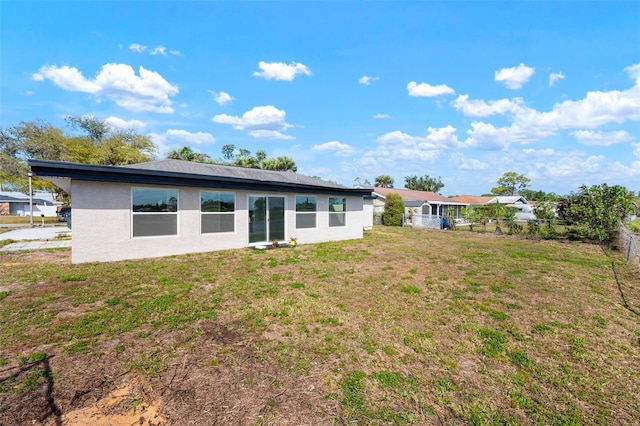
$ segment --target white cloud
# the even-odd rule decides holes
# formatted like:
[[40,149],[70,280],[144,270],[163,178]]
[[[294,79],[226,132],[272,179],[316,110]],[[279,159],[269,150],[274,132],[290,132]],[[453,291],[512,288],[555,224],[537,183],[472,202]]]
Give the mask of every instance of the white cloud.
[[639,63],[632,65],[625,68],[625,69],[630,77],[631,78],[636,80],[636,84],[640,84],[640,63]]
[[449,157],[448,162],[451,167],[463,170],[486,170],[490,168],[488,164],[477,159],[467,158],[460,152],[453,152]]
[[[499,128],[489,123],[475,123],[469,132],[470,138],[465,142],[471,146],[486,149],[500,149],[508,146],[509,142],[528,143],[541,138],[557,134],[561,130],[578,130],[582,132],[612,123],[622,123],[626,121],[640,121],[640,64],[625,68],[633,79],[637,75],[636,84],[631,88],[626,90],[600,91],[588,92],[584,98],[576,101],[568,100],[555,104],[550,111],[537,111],[527,106],[521,98],[503,99],[494,101],[470,100],[468,95],[460,95],[452,104],[455,109],[461,111],[467,116],[484,117],[496,114],[507,115],[511,125]],[[591,141],[595,143],[593,139],[597,133],[590,134],[577,132],[574,136],[581,137],[585,140],[592,134]],[[625,136],[618,134],[618,138]]]
[[392,131],[378,137],[377,141],[384,145],[397,146],[416,146],[425,140],[423,139],[425,138],[415,137],[400,131]]
[[[612,179],[626,179],[633,178],[637,176],[640,177],[640,161],[634,161],[628,166],[627,166],[617,161],[607,167],[608,175]],[[628,188],[633,190],[633,183],[632,186]]]
[[613,122],[620,123],[629,120],[636,121],[640,120],[640,85],[624,91],[588,92],[585,98],[577,101],[568,100],[554,105],[550,112],[539,112],[532,109],[527,109],[516,116],[516,121],[527,126],[544,126],[557,129],[594,128]]
[[293,126],[286,122],[286,112],[271,105],[255,107],[244,113],[241,117],[224,114],[215,115],[212,119],[212,122],[232,125],[235,130],[247,130],[250,135],[256,138],[287,139],[292,139],[292,136],[285,135],[281,132]]
[[588,156],[584,153],[577,151],[573,151],[549,159],[540,165],[544,176],[556,178],[563,178],[582,175],[586,173],[593,173],[599,171],[601,167],[600,162],[606,158],[602,155],[596,155]]
[[117,129],[128,130],[133,130],[140,131],[146,129],[146,123],[138,120],[133,119],[128,121],[114,116],[110,116],[103,121],[113,128]]
[[429,127],[427,137],[420,137],[412,136],[400,131],[395,131],[389,132],[377,138],[378,142],[385,145],[395,147],[410,147],[421,150],[438,150],[450,147],[458,146],[459,142],[455,133],[456,129],[453,126],[449,125],[442,128],[437,128]]
[[414,81],[412,81],[407,84],[407,88],[409,96],[416,97],[433,97],[437,96],[455,94],[454,90],[446,85],[443,84],[434,86],[427,83],[418,84]]
[[[143,54],[146,50],[151,55],[158,55],[167,56],[167,49],[165,46],[159,45],[152,49],[148,51],[148,46],[135,43],[129,44],[129,49],[137,53]],[[179,55],[182,53],[178,50],[173,49],[169,50],[169,54],[174,55]]]
[[378,137],[379,146],[374,150],[365,155],[370,157],[374,156],[403,161],[412,162],[420,161],[432,163],[448,148],[458,146],[459,142],[455,134],[456,129],[450,125],[442,128],[437,128],[429,127],[427,137],[413,136],[400,131],[394,131],[386,133]]
[[143,53],[147,48],[147,46],[136,43],[133,43],[129,45],[129,49],[135,52],[139,53]]
[[570,135],[574,136],[581,144],[589,146],[610,146],[618,143],[634,141],[634,137],[626,131],[622,130],[618,131],[607,132],[586,130],[578,130],[570,133]]
[[366,75],[362,77],[358,80],[358,82],[359,84],[367,86],[371,84],[373,82],[379,80],[379,77],[366,76]]
[[211,90],[207,91],[214,97],[215,103],[216,101],[219,105],[223,105],[233,100],[234,99],[232,96],[225,92],[220,92],[210,91]]
[[529,67],[521,63],[517,67],[505,68],[495,72],[495,81],[504,82],[505,86],[510,89],[518,89],[522,87],[535,72],[535,68]]
[[215,143],[216,140],[214,136],[209,133],[203,132],[197,132],[193,133],[185,130],[177,129],[168,129],[163,134],[153,133],[149,135],[154,143],[162,147],[161,151],[168,150],[168,148],[172,146],[197,145],[209,145]]
[[508,148],[509,145],[512,139],[510,128],[504,127],[498,128],[489,123],[479,122],[473,122],[471,125],[471,129],[467,131],[468,137],[465,141],[466,146],[484,150],[499,150]]
[[549,76],[549,86],[554,86],[555,83],[560,80],[565,78],[564,74],[560,72],[556,73],[551,73]]
[[483,100],[469,100],[469,95],[459,95],[458,97],[452,104],[456,110],[461,111],[467,116],[484,117],[496,114],[516,113],[523,112],[526,107],[523,100],[520,98],[508,99],[503,99],[487,102]]
[[455,133],[457,129],[450,125],[442,128],[437,128],[429,127],[428,130],[429,133],[426,138],[426,141],[432,143],[436,146],[441,147],[456,147],[460,145],[457,137]]
[[335,151],[337,156],[348,156],[352,155],[357,151],[353,147],[347,144],[342,143],[338,141],[331,141],[321,144],[312,146],[312,150],[319,151]]
[[374,119],[386,119],[390,118],[390,115],[382,113],[378,113],[373,116]]
[[159,45],[152,50],[150,52],[151,55],[160,55],[167,56],[166,49],[166,47],[164,46]]
[[291,140],[295,139],[295,137],[281,133],[280,131],[272,130],[253,130],[248,132],[249,135],[255,138],[260,139],[272,139],[287,140]]
[[297,75],[311,75],[311,70],[305,65],[301,63],[295,62],[288,64],[281,62],[274,62],[268,63],[261,60],[258,65],[260,70],[253,73],[254,76],[270,80],[274,79],[275,80],[292,81]]
[[35,81],[44,81],[45,79],[49,79],[55,84],[65,90],[73,91],[77,91],[94,94],[99,92],[101,88],[95,81],[87,80],[78,69],[67,66],[58,67],[56,66],[42,66],[38,72],[33,74],[32,77]]
[[151,111],[161,113],[173,113],[170,97],[179,93],[178,86],[168,83],[161,75],[156,72],[148,70],[141,66],[138,76],[130,65],[109,63],[103,66],[99,72],[93,80],[85,78],[77,68],[66,66],[59,67],[55,66],[42,66],[38,72],[33,74],[32,78],[37,81],[49,80],[64,90],[88,93],[96,96],[98,101],[103,97],[110,99],[123,108],[133,111]]
[[633,143],[635,144],[631,144],[631,145],[634,149],[633,153],[635,157],[639,158],[640,160],[640,143]]

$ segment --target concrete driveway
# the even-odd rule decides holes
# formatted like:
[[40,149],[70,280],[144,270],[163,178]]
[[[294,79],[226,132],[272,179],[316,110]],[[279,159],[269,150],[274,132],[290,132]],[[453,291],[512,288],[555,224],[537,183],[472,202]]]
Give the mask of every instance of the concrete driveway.
[[50,226],[48,227],[39,227],[19,229],[0,234],[0,240],[11,239],[19,242],[0,247],[0,251],[29,250],[39,249],[71,247],[71,239],[60,239],[62,236],[71,236],[71,230],[64,226]]

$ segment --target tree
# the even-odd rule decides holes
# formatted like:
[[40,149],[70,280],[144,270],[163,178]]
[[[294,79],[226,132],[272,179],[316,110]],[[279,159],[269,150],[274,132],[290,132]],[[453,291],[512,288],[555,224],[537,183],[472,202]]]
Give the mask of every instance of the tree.
[[384,212],[382,218],[383,225],[388,226],[402,226],[402,221],[403,215],[405,211],[405,207],[404,202],[400,194],[396,193],[391,193],[386,196],[384,207]]
[[209,163],[212,161],[209,155],[202,153],[198,153],[194,152],[191,148],[187,146],[183,146],[177,150],[173,150],[168,153],[166,157],[168,159],[174,159],[204,163]]
[[353,179],[359,185],[370,186],[371,184],[369,180],[365,178],[363,182],[360,177],[357,177]]
[[469,230],[472,231],[475,225],[480,222],[481,218],[477,210],[474,206],[468,206],[461,209],[461,214],[469,226]]
[[520,191],[524,190],[530,183],[530,179],[523,175],[519,174],[515,172],[510,171],[504,173],[497,181],[498,186],[491,189],[492,194],[500,196],[511,196],[518,195]]
[[253,156],[250,150],[243,148],[238,149],[232,144],[227,144],[222,147],[222,155],[221,164],[230,165],[241,167],[271,170],[297,172],[297,167],[294,160],[287,156],[269,157],[264,150],[258,150]]
[[375,182],[374,186],[376,187],[389,188],[393,188],[394,180],[391,176],[387,175],[380,175],[375,178]]
[[523,196],[526,200],[531,201],[558,201],[562,199],[562,197],[552,192],[548,193],[541,190],[536,191],[528,189],[523,189],[519,191],[519,195]]
[[632,213],[634,208],[632,192],[621,186],[609,186],[605,184],[590,186],[582,185],[578,194],[569,199],[563,210],[564,217],[573,222],[575,231],[585,237],[603,243],[610,242],[619,225],[625,222],[628,215]]
[[444,182],[443,184],[440,177],[436,178],[438,179],[433,178],[428,175],[423,176],[418,178],[417,176],[413,175],[405,177],[405,188],[412,190],[427,191],[437,193],[444,187]]
[[[156,149],[148,136],[142,136],[131,130],[112,130],[105,122],[92,117],[68,117],[67,121],[75,132],[68,133],[44,121],[21,122],[19,125],[0,130],[0,179],[3,188],[28,192],[28,159],[79,162],[91,164],[116,165],[137,163],[152,160]],[[45,180],[33,178],[33,189],[42,189],[62,193],[57,187]]]

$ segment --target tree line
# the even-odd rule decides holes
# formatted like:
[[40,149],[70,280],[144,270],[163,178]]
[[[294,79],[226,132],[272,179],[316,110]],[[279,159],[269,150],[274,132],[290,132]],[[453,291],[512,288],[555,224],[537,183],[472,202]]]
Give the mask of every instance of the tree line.
[[[15,126],[0,129],[0,190],[28,192],[28,159],[76,162],[100,165],[125,165],[157,160],[157,147],[149,136],[139,134],[134,130],[115,129],[103,120],[87,116],[70,116],[65,119],[67,124],[66,128],[58,128],[45,121],[24,121]],[[259,150],[254,154],[243,148],[237,148],[232,144],[223,145],[221,158],[215,160],[206,154],[194,152],[190,147],[184,146],[168,153],[165,158],[255,168],[294,172],[298,169],[294,160],[287,156],[269,157],[264,150]],[[45,190],[66,196],[64,192],[48,181],[34,177],[32,181],[33,190]]]

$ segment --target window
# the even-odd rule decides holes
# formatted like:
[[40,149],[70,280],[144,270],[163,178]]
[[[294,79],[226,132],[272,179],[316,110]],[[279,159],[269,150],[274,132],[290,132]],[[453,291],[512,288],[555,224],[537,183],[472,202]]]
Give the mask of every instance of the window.
[[200,195],[201,201],[201,234],[216,233],[227,233],[235,231],[235,194],[233,193],[206,191],[201,191]]
[[316,228],[317,199],[313,196],[296,196],[296,228],[299,229]]
[[132,188],[132,219],[133,237],[163,236],[168,235],[177,235],[178,190],[170,189]]
[[329,197],[329,227],[337,227],[346,226],[346,198],[337,198]]

